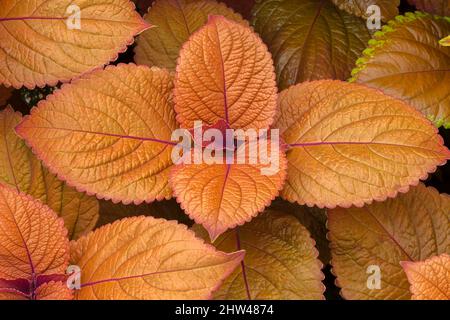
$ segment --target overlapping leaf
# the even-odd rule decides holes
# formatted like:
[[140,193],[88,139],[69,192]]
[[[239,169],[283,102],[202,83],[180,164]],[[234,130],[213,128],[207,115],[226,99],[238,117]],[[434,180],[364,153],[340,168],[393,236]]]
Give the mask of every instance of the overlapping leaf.
[[39,276],[57,274],[64,274],[69,257],[69,247],[66,230],[61,219],[48,207],[26,195],[0,184],[0,279],[11,280],[24,279],[35,282]]
[[369,44],[369,48],[364,51],[364,57],[358,60],[356,69],[352,73],[354,77],[350,80],[381,90],[391,96],[404,100],[440,125],[450,126],[450,97],[448,93],[448,84],[450,80],[450,48],[439,45],[439,40],[450,34],[450,20],[446,18],[435,17],[424,13],[408,13],[404,16],[400,16],[384,27],[382,32],[376,33],[374,39]]
[[149,217],[138,217],[125,219],[103,227],[84,237],[72,243],[71,262],[81,267],[81,290],[75,292],[77,299],[206,299],[211,297],[213,291],[217,289],[223,280],[240,264],[244,255],[243,251],[227,254],[217,251],[211,246],[196,238],[193,233],[177,223]]
[[269,53],[259,37],[249,28],[218,16],[211,16],[208,23],[191,37],[181,51],[176,75],[174,95],[177,118],[183,128],[194,128],[194,121],[200,120],[209,125],[213,125],[220,120],[225,121],[229,127],[237,129],[257,128],[267,128],[272,122],[276,107],[276,97],[277,91],[272,61]]
[[361,206],[374,200],[382,201],[389,197],[393,197],[399,192],[406,192],[410,186],[423,179],[439,165],[443,165],[450,157],[450,152],[443,144],[443,139],[439,136],[435,127],[411,107],[380,92],[363,86],[339,81],[323,80],[295,86],[281,93],[278,120],[275,126],[279,128],[290,149],[287,154],[288,162],[288,179],[285,187],[281,194],[285,199],[303,204],[332,208],[338,206],[348,207],[352,205]]
[[317,1],[313,0],[300,1],[294,0],[262,0],[255,6],[253,23],[257,31],[268,45],[273,57],[276,68],[278,84],[281,89],[285,89],[291,85],[308,80],[327,79],[339,79],[343,80],[348,78],[356,60],[360,55],[370,37],[364,20],[339,9],[328,0]]
[[408,0],[409,3],[416,6],[416,8],[422,11],[429,12],[435,14],[437,14],[443,16],[450,16],[450,2],[447,0]]
[[442,254],[423,261],[415,262],[402,262],[402,265],[405,272],[411,285],[412,299],[415,300],[450,300],[450,256],[447,254]]
[[[271,159],[278,162],[278,167],[274,169],[272,175],[264,174],[264,169],[269,169],[270,165],[256,162],[251,157],[249,144],[244,144],[236,151],[235,158],[232,164],[225,163],[219,164],[181,164],[173,167],[171,174],[171,184],[177,200],[188,215],[198,223],[203,225],[213,241],[226,230],[248,222],[266,207],[278,194],[284,183],[286,175],[286,158],[283,152],[276,154],[277,159]],[[243,164],[237,163],[237,156],[245,149],[245,160]],[[270,144],[268,154],[271,154]]]
[[[395,199],[391,199],[382,203],[376,203],[362,208],[340,209],[330,210],[328,216],[329,238],[331,242],[333,272],[337,275],[337,283],[342,289],[342,295],[348,299],[409,299],[411,295],[407,278],[400,265],[400,261],[421,261],[436,255],[450,252],[450,197],[444,194],[440,195],[435,189],[426,187],[422,184],[411,189],[409,193],[400,195]],[[371,275],[370,266],[379,267],[379,278],[381,282],[379,288],[367,286]]]
[[192,34],[206,24],[209,15],[220,15],[245,25],[249,25],[240,15],[235,13],[223,4],[213,0],[156,0],[144,19],[157,27],[146,31],[138,38],[137,43],[135,59],[137,63],[142,64],[175,70],[176,65],[180,50],[182,46]]
[[10,186],[30,195],[46,204],[64,219],[64,223],[69,232],[69,238],[74,239],[87,232],[91,231],[94,227],[98,218],[98,214],[99,208],[98,201],[94,198],[78,192],[74,189],[69,187],[59,180],[53,175],[43,168],[39,162],[25,144],[14,132],[14,127],[18,125],[22,118],[20,114],[13,111],[11,107],[7,107],[5,110],[0,112],[0,182]]
[[66,283],[62,282],[56,282],[52,281],[43,284],[39,286],[36,290],[36,300],[73,300],[73,291],[68,288]]
[[151,69],[145,66],[121,65],[97,71],[65,86],[33,109],[30,116],[25,118],[16,130],[28,143],[49,168],[70,185],[89,194],[96,194],[100,198],[111,199],[115,202],[134,203],[171,198],[171,191],[168,185],[168,176],[171,163],[171,151],[173,144],[170,140],[172,132],[177,127],[171,99],[172,87],[172,76],[166,71],[155,68]]
[[367,10],[372,6],[375,5],[379,7],[381,11],[381,17],[383,21],[387,21],[392,19],[397,16],[399,12],[398,8],[400,4],[400,0],[338,0],[332,0],[334,4],[338,6],[341,9],[346,11],[359,17],[367,18],[371,16],[372,12],[371,10]]
[[[117,58],[119,52],[125,51],[127,46],[133,42],[133,37],[150,26],[140,17],[134,9],[134,4],[127,0],[77,0],[73,1],[61,0],[38,0],[33,2],[17,0],[3,0],[0,9],[0,28],[2,37],[0,43],[0,83],[18,88],[24,86],[31,88],[36,86],[55,85],[59,81],[67,81],[96,67],[101,66]],[[77,22],[78,17],[80,22],[78,29]]]
[[[236,250],[245,249],[246,255],[241,267],[236,269],[226,280],[214,297],[218,299],[231,299],[236,300],[257,299],[261,300],[274,299],[323,299],[324,286],[321,281],[324,277],[321,271],[322,263],[317,259],[318,253],[314,246],[314,242],[305,227],[300,224],[295,217],[276,211],[267,210],[267,211],[238,229],[228,231],[217,239],[214,244],[218,249],[227,252],[232,252]],[[207,238],[206,232],[199,225],[195,225],[193,230]]]

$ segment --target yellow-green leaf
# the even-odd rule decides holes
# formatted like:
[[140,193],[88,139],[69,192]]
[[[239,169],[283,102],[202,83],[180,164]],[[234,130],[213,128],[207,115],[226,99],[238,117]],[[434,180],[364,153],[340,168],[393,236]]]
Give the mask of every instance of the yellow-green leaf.
[[437,126],[450,127],[450,97],[449,93],[450,73],[450,47],[441,46],[438,41],[450,34],[450,19],[439,17],[417,12],[416,14],[408,13],[404,16],[399,16],[384,27],[382,31],[375,34],[374,39],[369,42],[369,47],[365,50],[362,58],[357,61],[357,68],[353,70],[351,81],[363,84],[380,90],[387,94],[407,102],[435,122]]
[[81,289],[75,292],[75,297],[80,300],[91,299],[195,299],[208,299],[230,273],[240,264],[244,255],[243,251],[227,254],[216,250],[199,239],[183,225],[161,219],[155,219],[151,217],[137,217],[124,219],[98,229],[92,233],[72,243],[71,252],[71,263],[81,267]]
[[282,92],[279,97],[279,113],[275,127],[280,128],[281,134],[288,147],[287,155],[288,163],[288,179],[281,196],[289,201],[307,205],[332,208],[337,207],[362,206],[373,201],[384,201],[388,197],[394,197],[399,192],[406,192],[410,185],[415,185],[440,165],[444,165],[450,157],[450,151],[444,146],[442,138],[435,127],[417,111],[403,102],[388,96],[379,91],[360,85],[340,81],[323,80],[296,85]]
[[119,53],[125,51],[134,40],[134,36],[151,26],[136,13],[134,4],[127,0],[37,0],[33,1],[11,0],[2,0],[0,8],[0,30],[2,37],[0,43],[0,83],[17,88],[24,86],[28,88],[41,87],[45,85],[55,86],[60,80],[65,82],[79,75],[117,59]]
[[79,190],[116,203],[121,201],[125,204],[148,202],[171,198],[172,192],[168,185],[168,175],[172,165],[171,151],[175,143],[170,141],[172,133],[177,127],[172,101],[172,75],[166,70],[141,66],[122,64],[118,66],[111,66],[80,78],[71,84],[64,86],[39,104],[21,123],[16,130],[26,140],[38,157],[60,178]]

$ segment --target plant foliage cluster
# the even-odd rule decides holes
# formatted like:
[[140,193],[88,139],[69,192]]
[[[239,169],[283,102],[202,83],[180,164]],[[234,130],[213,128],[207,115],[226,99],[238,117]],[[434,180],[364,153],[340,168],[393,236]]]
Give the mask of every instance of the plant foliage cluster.
[[[343,299],[450,299],[450,201],[448,131],[450,127],[450,1],[446,0],[419,1],[353,0],[259,0],[255,1],[211,0],[53,0],[0,0],[0,299],[336,299],[338,287]],[[275,158],[279,170],[269,175],[262,174],[263,165],[246,154],[245,163],[174,163],[172,133],[179,129],[194,133],[197,120],[204,125],[199,129],[280,131]],[[372,30],[366,20],[374,18],[367,9],[375,5],[379,10],[380,30]],[[70,19],[79,19],[78,28],[69,28]],[[204,152],[217,142],[201,146]],[[80,15],[71,16],[74,7]]]

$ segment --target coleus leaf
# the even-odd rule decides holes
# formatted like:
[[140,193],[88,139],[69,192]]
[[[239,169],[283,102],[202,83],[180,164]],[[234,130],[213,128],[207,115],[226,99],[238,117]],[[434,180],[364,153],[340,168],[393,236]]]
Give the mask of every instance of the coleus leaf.
[[208,23],[197,32],[190,37],[181,50],[175,79],[174,99],[177,119],[183,128],[194,128],[194,121],[200,121],[208,125],[214,125],[220,120],[226,121],[227,127],[239,129],[258,128],[267,128],[272,122],[276,107],[277,90],[272,60],[267,48],[256,34],[249,28],[218,16],[210,16]]
[[[243,249],[246,251],[246,256],[241,264],[241,268],[237,268],[226,280],[214,297],[221,300],[236,300],[299,299],[303,300],[324,299],[323,295],[325,288],[321,281],[325,278],[321,271],[322,265],[318,259],[318,252],[306,228],[301,225],[295,217],[276,211],[268,210],[237,230],[230,230],[219,237],[214,243],[217,249],[227,252]],[[206,238],[205,230],[196,224],[193,228],[198,234]]]
[[450,126],[450,97],[448,93],[448,84],[450,80],[450,48],[439,45],[439,40],[450,34],[450,19],[439,17],[417,12],[416,14],[408,13],[404,16],[399,16],[384,27],[382,31],[375,34],[374,39],[369,42],[369,48],[364,51],[363,57],[357,61],[357,68],[353,70],[351,81],[360,83],[378,89],[394,97],[404,100],[427,116],[438,125]]
[[[0,46],[0,83],[8,86],[33,88],[37,85],[41,87],[47,84],[53,86],[59,81],[67,81],[79,75],[117,59],[118,53],[126,50],[127,45],[131,44],[135,35],[150,27],[137,13],[134,9],[134,4],[127,0],[77,0],[73,1],[61,0],[50,1],[46,0],[40,0],[31,2],[18,0],[2,0],[2,5],[0,9],[0,27],[2,31],[2,39]],[[80,24],[78,28],[73,20],[77,18],[79,12]],[[69,23],[74,25],[69,29]]]
[[326,223],[327,219],[326,214],[326,210],[315,207],[311,207],[303,206],[280,199],[277,199],[272,202],[268,210],[283,212],[294,216],[309,232],[312,238],[315,242],[319,252],[319,258],[324,265],[326,265],[330,262],[331,255],[329,247],[329,242],[327,238],[327,232]]
[[450,36],[448,36],[444,38],[439,41],[439,43],[443,46],[450,46]]
[[300,1],[294,0],[267,0],[256,3],[253,22],[256,30],[267,44],[275,62],[278,84],[281,90],[294,84],[308,80],[327,79],[339,79],[344,80],[348,78],[354,65],[354,61],[358,58],[365,47],[370,35],[364,20],[339,9],[328,0],[317,1],[313,0]]
[[65,85],[31,111],[31,115],[25,118],[16,130],[28,143],[37,155],[58,177],[79,190],[106,200],[112,199],[116,203],[121,201],[126,204],[133,202],[137,204],[171,197],[172,193],[168,185],[169,170],[172,164],[171,151],[174,143],[170,141],[173,130],[177,128],[172,102],[172,76],[166,71],[149,67],[122,64],[116,67],[112,66],[82,77],[69,85]]
[[46,204],[64,219],[64,223],[69,232],[68,236],[72,239],[76,239],[83,234],[92,230],[96,224],[99,214],[99,205],[97,199],[78,192],[57,179],[54,175],[48,172],[34,156],[31,151],[19,137],[15,134],[14,129],[22,119],[21,115],[13,111],[12,107],[8,107],[0,113],[0,182],[30,195]]
[[0,279],[10,280],[25,279],[33,283],[37,282],[38,277],[65,273],[69,257],[69,245],[67,237],[67,231],[64,227],[63,222],[51,209],[31,197],[0,184]]
[[408,2],[412,5],[416,6],[417,9],[427,12],[443,16],[450,16],[450,4],[448,0],[408,0]]
[[290,149],[287,153],[288,165],[288,179],[285,187],[281,194],[285,199],[307,205],[332,208],[337,206],[348,207],[355,205],[359,207],[374,200],[383,201],[388,197],[394,197],[399,192],[406,192],[410,185],[416,185],[420,179],[425,179],[427,174],[436,170],[436,166],[445,164],[450,157],[450,151],[444,146],[442,137],[438,135],[437,129],[418,112],[403,102],[387,96],[376,90],[359,85],[339,81],[323,80],[298,85],[282,92],[279,97],[279,112],[275,126],[279,128],[284,139]]
[[72,290],[70,290],[65,282],[58,282],[52,281],[43,284],[39,286],[36,290],[36,300],[73,300],[73,294]]
[[402,266],[406,274],[411,285],[412,299],[415,300],[450,300],[450,257],[447,253],[424,260],[426,261],[412,262],[402,262]]
[[71,263],[77,265],[81,268],[81,290],[75,292],[76,299],[208,299],[227,276],[240,264],[244,255],[243,251],[228,254],[217,251],[211,246],[196,238],[193,233],[177,223],[149,217],[137,217],[124,219],[103,227],[71,244]]
[[399,12],[398,8],[400,4],[400,0],[338,0],[333,0],[331,1],[341,9],[346,11],[359,17],[367,18],[371,15],[367,11],[368,8],[373,5],[380,7],[382,20],[386,22],[387,21],[392,19],[397,16]]
[[148,13],[144,18],[148,22],[158,27],[146,31],[139,36],[137,42],[135,61],[139,64],[142,64],[175,70],[177,61],[181,47],[188,39],[192,34],[206,24],[209,15],[220,15],[248,26],[248,24],[240,15],[235,13],[223,4],[213,0],[157,0],[153,4]]
[[12,88],[7,88],[1,85],[0,86],[0,108],[5,105],[8,100],[11,96],[12,92]]
[[[278,194],[284,183],[286,176],[286,158],[283,152],[278,152],[279,169],[274,175],[265,175],[261,171],[268,166],[264,164],[253,164],[247,151],[245,164],[238,164],[236,159],[233,164],[181,164],[173,167],[170,181],[177,200],[188,215],[198,223],[203,225],[208,232],[212,241],[228,229],[241,225],[249,221],[265,208]],[[241,146],[249,150],[248,144]],[[240,154],[240,148],[236,153]]]
[[[329,238],[331,245],[333,273],[337,276],[337,283],[342,289],[341,294],[348,299],[409,299],[411,295],[407,278],[400,265],[400,261],[421,261],[436,255],[450,252],[450,227],[449,223],[450,203],[450,197],[445,194],[440,194],[434,189],[420,184],[406,193],[382,203],[377,203],[361,208],[339,209],[329,210],[328,215]],[[368,283],[371,273],[370,266],[379,267],[381,286],[369,288]]]

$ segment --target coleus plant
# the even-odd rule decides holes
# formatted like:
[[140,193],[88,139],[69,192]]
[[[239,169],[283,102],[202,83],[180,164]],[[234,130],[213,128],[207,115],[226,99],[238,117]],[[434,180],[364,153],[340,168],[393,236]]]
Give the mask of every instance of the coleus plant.
[[[439,290],[448,275],[448,231],[449,197],[417,183],[450,158],[437,129],[423,114],[440,124],[447,124],[448,102],[444,96],[422,97],[382,83],[377,86],[364,79],[364,74],[377,75],[377,62],[420,25],[433,25],[429,38],[417,40],[422,46],[434,46],[439,65],[448,66],[448,50],[437,42],[449,33],[449,20],[425,14],[413,14],[397,18],[373,38],[353,74],[352,83],[344,82],[371,36],[356,7],[325,1],[257,1],[253,24],[269,48],[242,17],[216,1],[155,1],[144,21],[134,11],[129,1],[80,0],[83,26],[74,38],[65,28],[67,1],[59,0],[32,8],[18,1],[6,0],[0,11],[0,22],[12,30],[2,46],[5,58],[0,66],[0,83],[18,88],[48,85],[71,81],[40,102],[24,120],[9,107],[2,112],[4,132],[2,179],[0,210],[2,234],[0,288],[1,298],[62,299],[199,299],[213,297],[231,299],[322,299],[324,294],[322,263],[328,263],[331,256],[322,249],[320,259],[309,232],[315,233],[307,221],[314,214],[325,220],[324,212],[297,206],[299,220],[286,213],[294,211],[286,204],[262,212],[276,196],[310,207],[327,208],[332,265],[344,297],[351,299],[372,298],[410,298],[409,279],[413,298],[449,298]],[[282,138],[276,160],[280,169],[270,176],[260,172],[267,165],[259,163],[174,164],[171,156],[178,143],[171,136],[178,128],[195,131],[195,121],[202,121],[204,129],[280,130]],[[198,223],[193,228],[198,237],[177,223],[149,217],[126,218],[92,231],[98,216],[98,202],[85,194],[117,203],[136,204],[175,197],[187,214]],[[82,219],[65,219],[64,204],[56,206],[34,191],[44,185],[35,170],[72,192],[78,202],[92,201],[93,210],[65,210]],[[153,66],[126,64],[93,69],[115,59],[138,34],[154,24],[159,27],[144,32],[137,41],[136,62]],[[394,287],[375,292],[366,286],[366,267],[375,263],[384,269],[383,284]],[[46,22],[51,24],[43,39],[52,54],[30,44],[26,36]],[[311,32],[323,33],[326,22],[335,20],[336,15],[343,17],[337,32],[329,35],[329,41],[313,43]],[[73,291],[66,286],[65,270],[69,262],[80,267],[80,287]],[[326,48],[338,44],[318,67],[311,63],[317,44]],[[314,29],[291,13],[294,7],[314,25],[319,14],[324,17],[323,27]],[[385,21],[395,16],[398,3],[383,6]],[[68,245],[66,232],[57,216],[61,216],[75,241]],[[304,30],[299,40],[292,36],[293,30]],[[431,223],[413,228],[428,216]],[[202,151],[217,144],[208,140]],[[341,38],[343,33],[352,34],[346,43]],[[410,207],[417,208],[413,217],[407,214]],[[224,254],[198,239],[209,241]],[[32,156],[24,140],[44,166]],[[9,49],[17,42],[21,50]],[[48,204],[55,212],[30,195]]]

